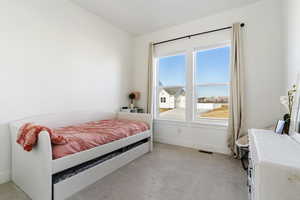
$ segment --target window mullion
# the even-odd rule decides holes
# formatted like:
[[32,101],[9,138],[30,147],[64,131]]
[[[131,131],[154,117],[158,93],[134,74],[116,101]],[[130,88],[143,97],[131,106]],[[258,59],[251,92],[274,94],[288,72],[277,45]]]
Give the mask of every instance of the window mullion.
[[186,121],[190,122],[191,121],[193,120],[193,86],[194,82],[193,67],[193,49],[188,49],[187,54],[187,64],[186,83]]
[[207,83],[203,84],[195,84],[196,87],[200,86],[204,87],[217,86],[229,86],[229,83]]
[[158,98],[160,98],[159,94],[160,90],[159,83],[159,68],[158,59],[155,59],[155,73],[154,71],[155,77],[155,93],[154,97],[155,99],[154,108],[154,112],[155,118],[158,118],[159,114],[159,105],[160,99]]

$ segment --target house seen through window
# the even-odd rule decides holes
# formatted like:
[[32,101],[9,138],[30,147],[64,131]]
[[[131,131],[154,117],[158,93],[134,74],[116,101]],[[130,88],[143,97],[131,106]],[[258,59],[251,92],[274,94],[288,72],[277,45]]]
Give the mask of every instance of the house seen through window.
[[[178,54],[173,56],[163,57],[159,57],[157,60],[157,88],[156,92],[158,101],[157,102],[157,113],[156,118],[160,119],[177,120],[186,120],[186,115],[193,116],[191,120],[212,119],[227,119],[229,116],[228,102],[229,92],[229,84],[230,46],[223,46],[210,49],[205,49],[193,52],[193,62],[191,62],[192,66],[187,66],[187,54]],[[191,73],[187,75],[187,68],[192,67]],[[193,80],[191,87],[187,87],[187,84],[192,82],[187,80]],[[188,92],[186,88],[194,88]],[[188,105],[189,102],[193,102],[193,105]],[[190,100],[185,98],[191,98]]]
[[159,74],[158,90],[157,92],[161,100],[158,106],[158,117],[162,119],[166,119],[185,120],[185,94],[186,72],[186,57],[183,53],[182,55],[178,55],[160,58],[158,62],[159,70],[158,68]]

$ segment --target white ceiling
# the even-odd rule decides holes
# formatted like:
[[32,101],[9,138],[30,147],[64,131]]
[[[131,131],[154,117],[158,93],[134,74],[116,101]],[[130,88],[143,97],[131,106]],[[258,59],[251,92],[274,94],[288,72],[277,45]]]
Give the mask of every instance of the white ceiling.
[[138,35],[158,30],[159,29],[183,23],[229,9],[246,5],[257,1],[259,0],[72,0],[72,1],[107,20],[111,23],[133,34]]

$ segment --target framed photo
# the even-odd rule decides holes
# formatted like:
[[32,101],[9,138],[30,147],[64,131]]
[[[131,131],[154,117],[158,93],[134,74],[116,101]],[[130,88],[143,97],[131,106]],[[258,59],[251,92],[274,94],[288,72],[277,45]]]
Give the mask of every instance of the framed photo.
[[286,122],[283,120],[278,120],[277,125],[276,123],[275,133],[279,134],[283,134],[283,132],[285,125]]

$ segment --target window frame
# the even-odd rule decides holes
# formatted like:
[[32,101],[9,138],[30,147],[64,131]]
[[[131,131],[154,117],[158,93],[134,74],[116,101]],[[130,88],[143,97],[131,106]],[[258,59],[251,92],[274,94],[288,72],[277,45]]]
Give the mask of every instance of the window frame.
[[[228,118],[214,118],[204,117],[196,118],[197,100],[197,87],[205,86],[209,87],[210,86],[228,86],[229,90],[228,97],[230,96],[230,82],[231,78],[229,73],[229,82],[221,83],[214,83],[198,84],[196,83],[197,77],[196,79],[197,71],[196,72],[197,61],[196,56],[198,52],[205,51],[207,51],[222,48],[229,47],[231,53],[231,44],[230,40],[225,42],[221,43],[204,47],[202,47],[194,48],[193,55],[193,95],[192,102],[193,100],[192,121],[195,122],[204,122],[206,123],[210,121],[214,123],[218,123],[218,122],[222,123],[226,123],[228,122]],[[229,67],[230,69],[231,61],[231,55],[229,55]]]
[[[183,124],[188,123],[197,125],[204,124],[216,126],[228,126],[228,118],[209,118],[203,117],[196,119],[195,117],[197,102],[196,94],[197,85],[203,85],[201,84],[196,84],[196,52],[220,48],[227,47],[231,48],[231,40],[227,39],[220,42],[217,42],[211,45],[202,46],[198,45],[191,48],[187,48],[177,51],[169,51],[169,53],[164,54],[156,55],[154,59],[154,99],[154,120],[159,121],[182,123]],[[160,100],[159,97],[159,93],[160,89],[168,88],[169,87],[181,87],[185,88],[186,93],[185,112],[185,116],[184,120],[172,119],[164,119],[159,117],[159,104]],[[159,87],[159,59],[167,57],[175,56],[177,55],[185,55],[185,85],[183,86],[176,85],[172,86]],[[230,86],[230,73],[229,76],[229,83],[220,83],[223,85]],[[231,53],[229,56],[229,63],[231,63]],[[230,87],[229,90],[230,93]]]
[[[175,51],[177,52],[170,53],[155,57],[155,71],[154,69],[155,75],[155,87],[154,85],[155,94],[154,111],[155,111],[154,115],[154,119],[157,120],[171,121],[175,121],[186,122],[187,120],[187,111],[186,106],[187,108],[187,102],[185,102],[185,113],[184,120],[168,119],[164,119],[159,116],[160,113],[159,108],[160,110],[159,104],[160,100],[159,98],[159,94],[161,89],[177,87],[183,87],[186,91],[187,83],[187,79],[188,75],[187,71],[188,65],[188,52],[186,51]],[[185,57],[185,85],[179,85],[163,86],[159,86],[159,60],[163,58],[171,57],[175,56],[179,56],[180,55],[184,55]]]

